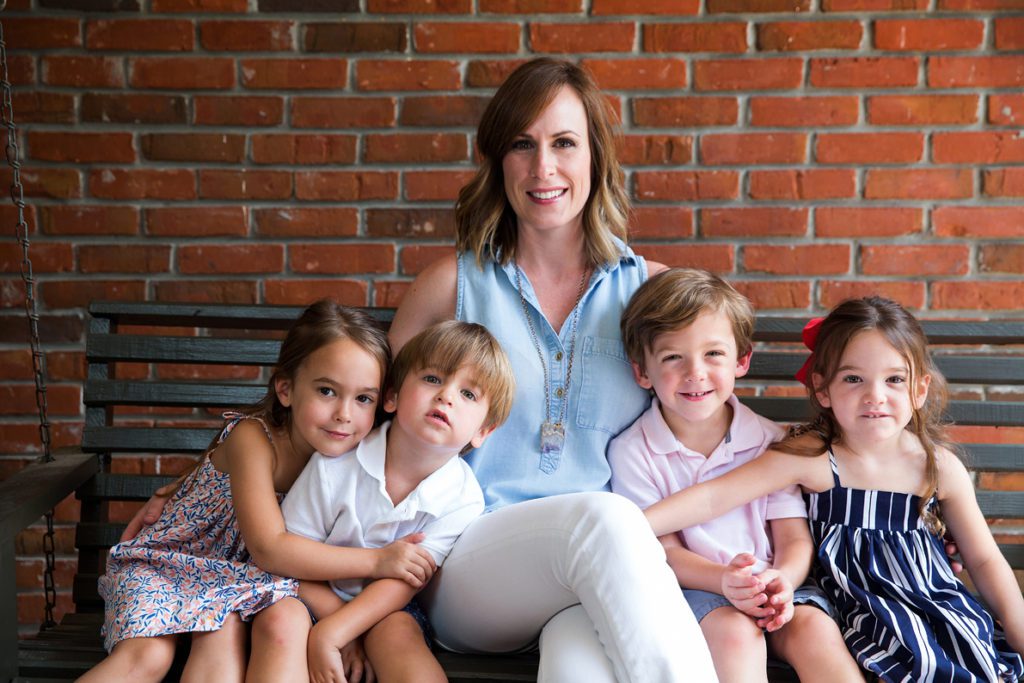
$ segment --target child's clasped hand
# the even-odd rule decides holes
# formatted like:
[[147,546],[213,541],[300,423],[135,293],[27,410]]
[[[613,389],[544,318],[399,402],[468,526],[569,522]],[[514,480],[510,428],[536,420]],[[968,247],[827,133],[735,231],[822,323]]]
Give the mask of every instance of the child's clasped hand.
[[757,562],[755,557],[749,553],[740,553],[733,557],[722,576],[722,595],[727,598],[735,608],[754,619],[758,626],[770,632],[776,631],[791,620],[793,614],[793,586],[787,577],[776,569],[769,568],[755,575],[753,569]]
[[371,578],[394,578],[402,581],[417,589],[425,585],[430,579],[436,569],[435,561],[429,552],[418,544],[425,539],[425,533],[417,532],[406,536],[378,549],[378,556]]

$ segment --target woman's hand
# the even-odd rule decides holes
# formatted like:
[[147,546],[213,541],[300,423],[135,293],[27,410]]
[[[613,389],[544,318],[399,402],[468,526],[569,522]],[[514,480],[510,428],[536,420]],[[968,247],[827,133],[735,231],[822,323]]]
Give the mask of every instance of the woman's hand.
[[436,569],[436,564],[431,554],[424,548],[418,545],[426,536],[421,531],[406,536],[378,549],[378,558],[370,577],[375,579],[390,578],[401,580],[416,589],[423,587],[430,579]]
[[133,516],[119,538],[119,543],[131,540],[137,536],[144,526],[152,525],[158,520],[180,481],[160,487],[156,492]]

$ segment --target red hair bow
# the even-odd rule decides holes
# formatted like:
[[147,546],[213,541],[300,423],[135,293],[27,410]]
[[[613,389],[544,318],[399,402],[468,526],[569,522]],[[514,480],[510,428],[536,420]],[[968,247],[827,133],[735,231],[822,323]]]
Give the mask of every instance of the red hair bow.
[[804,344],[811,352],[800,369],[795,373],[795,378],[806,386],[811,387],[810,380],[808,376],[814,360],[814,353],[820,328],[824,319],[823,317],[818,317],[810,320],[803,329],[802,334],[802,340]]

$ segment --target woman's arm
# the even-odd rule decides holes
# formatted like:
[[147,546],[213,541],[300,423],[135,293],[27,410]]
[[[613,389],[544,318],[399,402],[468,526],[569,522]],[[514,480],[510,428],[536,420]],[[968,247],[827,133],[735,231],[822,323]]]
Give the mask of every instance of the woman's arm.
[[666,270],[668,270],[668,266],[658,262],[648,260],[647,263],[648,273],[648,277],[650,278]]
[[432,324],[454,318],[457,292],[457,261],[455,254],[439,259],[426,268],[415,280],[405,294],[389,329],[389,337],[393,351],[396,355],[407,341],[416,334]]
[[381,548],[351,548],[331,546],[287,532],[274,487],[274,451],[261,427],[252,420],[239,423],[219,448],[224,449],[231,482],[231,494],[240,531],[254,562],[264,571],[307,580],[327,580],[349,578],[397,578],[417,588],[425,584],[435,569],[434,560],[426,550],[408,541],[416,539],[408,537]]
[[956,539],[964,564],[985,602],[1003,626],[1009,644],[1018,653],[1024,655],[1024,600],[1012,570],[1000,551],[978,506],[973,486],[966,468],[952,453],[942,450],[939,454],[939,497],[943,519]]
[[[681,490],[646,509],[645,514],[655,534],[659,536],[703,523],[720,516],[736,507],[794,484],[805,485],[809,472],[820,457],[802,457],[770,450],[753,460],[719,477]],[[812,490],[821,490],[812,486]]]

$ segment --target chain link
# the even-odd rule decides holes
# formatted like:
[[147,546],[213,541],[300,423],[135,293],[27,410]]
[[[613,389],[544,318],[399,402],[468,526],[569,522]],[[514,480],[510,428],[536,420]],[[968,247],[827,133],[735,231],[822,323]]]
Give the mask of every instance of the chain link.
[[[50,425],[48,419],[45,373],[45,362],[39,332],[39,319],[35,294],[35,279],[29,253],[29,227],[25,217],[24,191],[21,178],[17,132],[13,112],[13,90],[9,79],[7,54],[2,22],[0,22],[0,88],[2,95],[0,114],[6,134],[5,156],[12,173],[10,192],[11,199],[17,210],[16,237],[22,248],[20,270],[25,289],[25,309],[29,324],[32,361],[35,383],[35,393],[39,422],[39,434],[43,453],[42,462],[52,461]],[[53,510],[46,514],[46,532],[43,538],[43,544],[46,563],[44,571],[45,613],[42,628],[47,629],[56,625],[53,614],[56,602],[56,592],[54,584],[55,547],[53,521]]]

